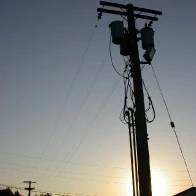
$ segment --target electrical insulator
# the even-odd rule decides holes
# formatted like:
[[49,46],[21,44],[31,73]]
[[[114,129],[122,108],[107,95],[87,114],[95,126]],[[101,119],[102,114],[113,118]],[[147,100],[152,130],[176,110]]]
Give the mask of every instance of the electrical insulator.
[[141,35],[142,47],[145,51],[146,50],[150,47],[154,47],[154,32],[152,28],[147,26],[143,27],[145,28],[142,28],[140,32],[141,32]]
[[123,41],[120,45],[120,53],[122,56],[126,56],[130,55],[130,49],[129,51],[130,45],[129,47],[130,42],[129,44],[129,38],[127,35],[123,40]]
[[113,21],[110,25],[111,30],[112,40],[113,43],[118,45],[122,43],[124,38],[124,29],[123,22],[121,21]]

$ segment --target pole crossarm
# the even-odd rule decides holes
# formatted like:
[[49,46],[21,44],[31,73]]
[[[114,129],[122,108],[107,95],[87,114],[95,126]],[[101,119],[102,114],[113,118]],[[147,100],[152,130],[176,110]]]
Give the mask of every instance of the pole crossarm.
[[[101,13],[106,13],[118,15],[125,16],[127,16],[127,13],[122,11],[112,10],[102,8],[98,8],[97,11]],[[148,16],[140,14],[134,14],[134,17],[144,19],[156,21],[158,21],[158,18],[156,17]]]
[[102,8],[98,8],[97,11],[103,13],[107,13],[111,14],[120,15],[127,16],[127,13],[122,11],[110,10]]
[[134,11],[145,12],[143,13],[148,13],[156,15],[162,15],[162,12],[160,11],[143,8],[137,7],[133,6],[135,7],[133,7]]
[[145,19],[153,21],[158,21],[158,19],[159,18],[150,16],[139,14],[134,14],[134,17],[142,19]]
[[[151,14],[158,15],[162,15],[162,12],[160,11],[149,9],[139,7],[131,6],[133,7],[133,11],[138,11],[138,12]],[[127,13],[122,11],[112,10],[102,8],[98,8],[97,11],[103,13],[115,14],[116,15],[127,16]],[[108,2],[104,1],[100,1],[100,5],[113,7],[123,9],[127,9],[127,7],[131,4],[126,5],[115,3]],[[134,17],[142,19],[145,19],[153,21],[158,21],[158,18],[157,17],[147,16],[149,15],[145,15],[138,13],[140,14],[135,14],[134,12]]]
[[27,181],[22,181],[25,183],[35,183],[37,182]]
[[25,188],[25,190],[34,190],[36,188]]
[[100,1],[100,5],[107,6],[109,6],[119,8],[126,9],[126,5],[115,3],[108,2],[104,1]]

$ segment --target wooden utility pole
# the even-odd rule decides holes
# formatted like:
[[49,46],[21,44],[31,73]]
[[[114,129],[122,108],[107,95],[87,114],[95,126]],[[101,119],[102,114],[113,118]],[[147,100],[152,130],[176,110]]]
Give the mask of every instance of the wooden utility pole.
[[32,188],[31,185],[32,183],[36,183],[37,182],[28,181],[24,181],[24,183],[28,183],[29,185],[29,187],[26,187],[25,190],[28,190],[28,196],[32,195],[31,194],[31,191],[35,189],[36,188]]
[[[135,24],[135,19],[137,18],[144,19],[152,21],[157,21],[158,19],[157,17],[153,17],[148,15],[142,15],[145,13],[157,15],[161,15],[163,12],[148,9],[144,8],[136,7],[131,4],[126,5],[115,3],[100,1],[100,5],[113,7],[121,9],[120,11],[114,10],[110,10],[103,8],[98,8],[97,11],[101,13],[106,13],[118,15],[125,16],[127,17],[128,25],[128,29],[130,37],[129,52],[130,50],[130,57],[132,65],[132,74],[134,89],[134,93],[136,109],[135,120],[136,131],[137,153],[138,163],[137,167],[138,171],[139,196],[152,196],[151,185],[150,160],[149,157],[148,138],[146,121],[145,112],[144,98],[143,89],[143,84],[141,74],[140,64],[141,64],[139,57],[138,46],[137,30]],[[135,14],[135,11],[140,12],[140,13]]]

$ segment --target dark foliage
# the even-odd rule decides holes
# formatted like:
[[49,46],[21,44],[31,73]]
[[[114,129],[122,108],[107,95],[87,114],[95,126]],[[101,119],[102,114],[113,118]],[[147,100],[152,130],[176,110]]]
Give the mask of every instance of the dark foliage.
[[9,188],[5,189],[0,190],[0,196],[21,196],[21,195],[17,190],[14,194]]

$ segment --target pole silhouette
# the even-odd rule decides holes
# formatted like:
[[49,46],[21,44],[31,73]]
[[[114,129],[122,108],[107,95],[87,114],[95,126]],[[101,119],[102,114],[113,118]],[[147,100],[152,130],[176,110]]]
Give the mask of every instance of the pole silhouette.
[[[124,5],[122,4],[100,1],[100,5],[104,6],[104,8],[98,8],[97,10],[100,14],[105,13],[119,15],[123,17],[127,17],[129,41],[128,45],[129,51],[129,55],[131,62],[132,74],[134,93],[135,104],[136,108],[135,115],[135,128],[136,140],[137,162],[136,171],[131,171],[138,175],[138,182],[133,182],[133,189],[135,183],[135,185],[139,184],[139,194],[137,191],[133,190],[134,195],[145,196],[152,196],[151,183],[150,160],[149,156],[148,137],[147,129],[145,108],[143,88],[143,82],[142,78],[140,65],[142,64],[139,57],[138,44],[139,38],[138,40],[137,34],[139,33],[136,27],[135,20],[138,18],[152,21],[156,21],[159,19],[154,16],[149,16],[149,14],[158,15],[162,15],[162,12],[154,10],[144,8],[136,7],[131,4]],[[115,9],[116,10],[105,9],[105,6],[113,7],[115,8],[119,8],[119,11]],[[148,13],[148,16],[143,14]],[[150,64],[147,61],[146,64]]]
[[32,188],[31,185],[33,183],[37,183],[35,182],[29,181],[25,181],[22,183],[26,183],[30,185],[24,189],[28,191],[28,196],[32,195],[31,194],[31,191],[35,189],[36,188]]

